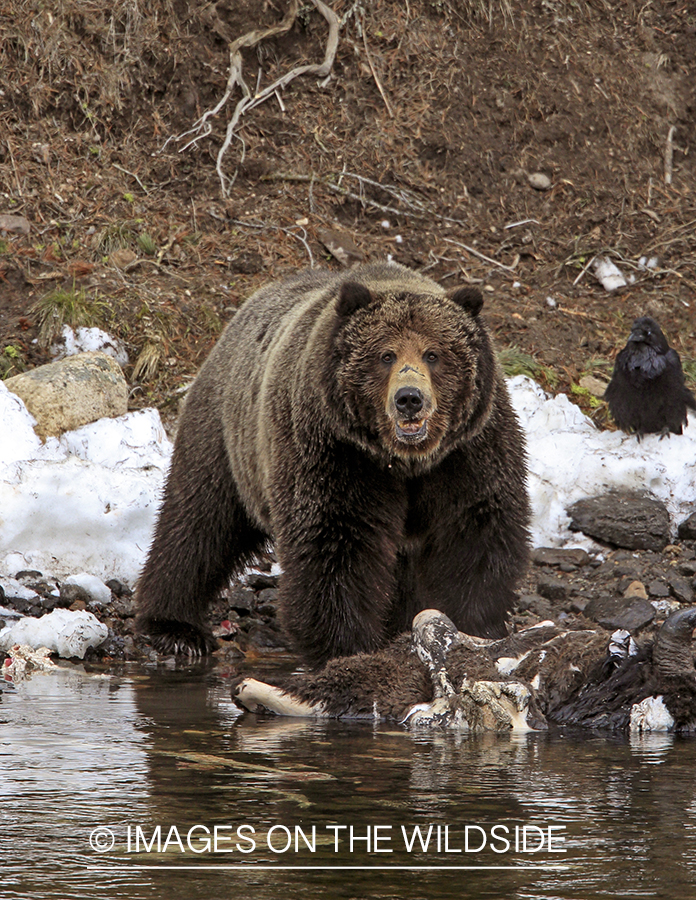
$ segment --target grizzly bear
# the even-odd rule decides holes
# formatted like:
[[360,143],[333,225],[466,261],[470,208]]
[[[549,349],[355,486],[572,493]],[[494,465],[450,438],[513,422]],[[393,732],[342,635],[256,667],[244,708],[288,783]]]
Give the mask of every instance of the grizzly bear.
[[203,655],[216,647],[204,617],[209,600],[272,539],[282,571],[278,598],[283,625],[298,652],[314,666],[338,656],[373,651],[409,627],[417,611],[435,607],[450,617],[461,631],[485,637],[503,637],[516,583],[527,560],[529,515],[524,442],[487,329],[479,315],[483,301],[480,291],[466,286],[449,294],[432,280],[396,264],[377,262],[339,273],[311,270],[262,288],[243,304],[205,363],[187,396],[153,543],[137,587],[138,627],[160,651]]

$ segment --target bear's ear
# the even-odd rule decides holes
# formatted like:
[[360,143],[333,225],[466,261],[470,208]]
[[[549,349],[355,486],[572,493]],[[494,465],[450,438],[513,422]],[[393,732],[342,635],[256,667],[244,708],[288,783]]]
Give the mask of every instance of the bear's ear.
[[459,305],[474,317],[478,315],[483,305],[483,295],[479,289],[471,287],[461,287],[449,295],[451,300]]
[[340,292],[337,305],[337,311],[339,316],[344,317],[348,317],[361,308],[368,306],[372,301],[372,296],[368,288],[357,282],[352,282],[348,281],[342,286]]

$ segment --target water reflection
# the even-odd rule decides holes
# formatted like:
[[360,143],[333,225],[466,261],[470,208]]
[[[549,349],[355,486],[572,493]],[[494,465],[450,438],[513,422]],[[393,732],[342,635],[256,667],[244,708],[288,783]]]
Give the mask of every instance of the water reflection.
[[[0,708],[0,797],[2,812],[2,898],[144,897],[201,898],[236,896],[241,889],[259,900],[327,894],[331,898],[548,898],[651,898],[696,896],[696,790],[693,777],[696,741],[660,735],[629,739],[570,731],[507,737],[417,733],[366,724],[239,717],[229,698],[229,685],[221,669],[203,667],[169,671],[124,670],[120,675],[39,674],[4,695]],[[108,850],[109,832],[90,837],[99,825],[111,830],[115,846]],[[338,866],[388,866],[385,870],[342,869]],[[219,853],[213,853],[216,827]],[[416,871],[393,867],[431,867]],[[465,871],[470,866],[498,868]]]

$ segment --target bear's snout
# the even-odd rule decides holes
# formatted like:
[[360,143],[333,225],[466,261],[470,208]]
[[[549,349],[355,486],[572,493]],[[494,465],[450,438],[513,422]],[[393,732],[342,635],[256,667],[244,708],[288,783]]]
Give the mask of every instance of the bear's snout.
[[391,379],[387,412],[393,423],[395,438],[399,444],[420,444],[428,439],[428,422],[436,407],[428,373],[415,363],[403,365],[395,371]]
[[398,412],[406,418],[414,418],[423,409],[424,403],[424,397],[422,393],[418,388],[410,386],[406,386],[398,389],[395,395],[395,405]]

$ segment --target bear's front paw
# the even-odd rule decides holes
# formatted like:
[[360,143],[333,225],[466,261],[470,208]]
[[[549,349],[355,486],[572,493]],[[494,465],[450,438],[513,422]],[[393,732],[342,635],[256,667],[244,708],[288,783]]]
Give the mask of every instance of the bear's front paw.
[[179,655],[197,658],[211,653],[218,648],[216,640],[208,629],[185,622],[157,619],[144,619],[138,623],[138,630],[149,638],[152,644],[158,652],[164,655]]

